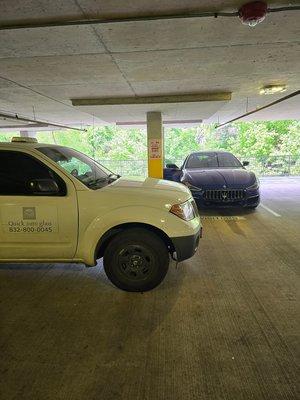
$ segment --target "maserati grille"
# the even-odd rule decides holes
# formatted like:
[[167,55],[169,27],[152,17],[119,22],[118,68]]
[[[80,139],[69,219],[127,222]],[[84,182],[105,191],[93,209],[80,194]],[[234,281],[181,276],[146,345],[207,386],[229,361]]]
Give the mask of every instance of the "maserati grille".
[[226,202],[239,201],[244,199],[245,195],[245,191],[242,189],[225,189],[221,190],[208,190],[204,191],[203,196],[205,200],[219,202]]

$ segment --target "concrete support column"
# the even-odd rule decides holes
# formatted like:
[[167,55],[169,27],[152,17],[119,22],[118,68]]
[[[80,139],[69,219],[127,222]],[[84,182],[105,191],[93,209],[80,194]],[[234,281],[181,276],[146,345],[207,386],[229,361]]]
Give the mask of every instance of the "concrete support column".
[[35,138],[36,136],[36,131],[24,130],[20,130],[20,137],[26,137],[26,138],[30,137]]
[[148,156],[148,176],[151,177],[161,179],[163,178],[163,167],[164,153],[163,136],[163,132],[162,117],[161,112],[147,112],[147,134]]

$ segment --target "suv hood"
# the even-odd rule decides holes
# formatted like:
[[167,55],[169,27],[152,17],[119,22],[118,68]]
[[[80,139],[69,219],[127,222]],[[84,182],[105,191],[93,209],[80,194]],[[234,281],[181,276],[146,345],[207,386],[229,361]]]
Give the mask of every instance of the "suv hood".
[[220,169],[208,169],[204,170],[196,169],[188,169],[184,171],[184,175],[183,179],[185,179],[195,186],[205,188],[222,188],[225,186],[229,188],[246,188],[254,184],[256,180],[255,174],[242,168],[230,169]]

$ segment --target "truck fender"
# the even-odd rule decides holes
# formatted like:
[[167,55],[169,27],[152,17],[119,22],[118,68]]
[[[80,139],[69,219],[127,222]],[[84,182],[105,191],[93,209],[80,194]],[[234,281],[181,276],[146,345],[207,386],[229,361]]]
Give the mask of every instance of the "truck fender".
[[95,251],[101,239],[111,229],[124,224],[142,224],[149,225],[161,231],[169,238],[171,233],[170,229],[172,225],[168,219],[173,216],[167,214],[164,210],[160,210],[155,208],[140,206],[129,206],[125,207],[122,207],[115,209],[104,215],[99,215],[93,219],[93,220],[79,239],[78,258],[83,259],[87,265],[95,265]]

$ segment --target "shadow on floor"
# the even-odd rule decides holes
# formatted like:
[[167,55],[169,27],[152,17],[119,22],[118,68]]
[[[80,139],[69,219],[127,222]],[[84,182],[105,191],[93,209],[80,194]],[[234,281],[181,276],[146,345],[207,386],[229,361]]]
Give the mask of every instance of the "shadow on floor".
[[243,208],[233,208],[235,207],[229,208],[202,208],[198,207],[199,212],[200,216],[245,216],[255,214],[256,210],[247,209]]

